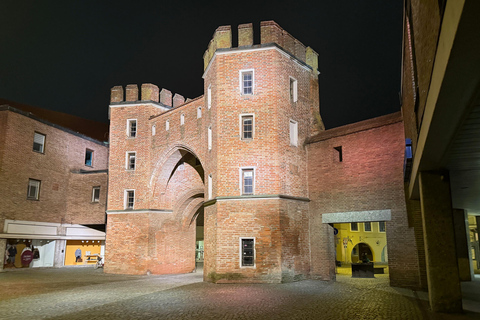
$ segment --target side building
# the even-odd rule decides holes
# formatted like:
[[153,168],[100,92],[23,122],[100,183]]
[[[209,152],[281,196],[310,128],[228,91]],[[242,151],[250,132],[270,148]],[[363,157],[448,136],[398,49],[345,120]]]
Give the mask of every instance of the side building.
[[[105,238],[105,216],[107,189],[108,145],[101,141],[108,140],[108,125],[61,113],[28,106],[0,99],[0,191],[2,195],[0,202],[0,257],[2,261],[2,267],[58,267],[66,265],[89,264],[85,259],[86,254],[102,254]],[[32,246],[38,250],[40,256],[28,264],[22,266],[21,255],[24,248]],[[15,247],[17,252],[14,260],[7,260],[5,252],[11,247]],[[80,248],[83,262],[76,262],[75,251]]]

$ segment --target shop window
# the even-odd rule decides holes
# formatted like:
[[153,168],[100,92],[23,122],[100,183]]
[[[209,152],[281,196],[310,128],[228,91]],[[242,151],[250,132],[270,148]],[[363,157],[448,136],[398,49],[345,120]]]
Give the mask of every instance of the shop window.
[[39,198],[39,194],[41,182],[40,180],[30,179],[29,178],[27,194],[27,199],[32,200],[38,200]]
[[46,136],[43,134],[36,132],[34,133],[33,150],[34,151],[41,153],[44,153],[45,139]]
[[100,196],[100,186],[97,186],[92,188],[92,202],[99,202]]
[[240,253],[241,267],[250,267],[255,266],[255,239],[253,238],[240,238],[240,246],[241,244]]

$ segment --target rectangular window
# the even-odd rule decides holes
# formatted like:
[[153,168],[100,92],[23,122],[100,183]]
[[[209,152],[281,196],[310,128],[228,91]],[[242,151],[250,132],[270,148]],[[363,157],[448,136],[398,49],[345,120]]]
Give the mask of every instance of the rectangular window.
[[130,137],[136,137],[137,127],[137,120],[135,119],[128,119],[127,122],[127,136]]
[[253,115],[244,115],[242,116],[241,117],[241,131],[242,129],[241,135],[242,139],[252,139],[253,137]]
[[254,193],[254,170],[252,169],[242,169],[242,194],[245,195],[249,195]]
[[386,228],[385,221],[380,221],[379,224],[379,232],[385,232],[386,230]]
[[244,71],[240,71],[241,90],[241,94],[245,95],[249,95],[253,94],[253,90],[254,78],[253,70],[242,70]]
[[343,155],[342,146],[338,146],[333,148],[337,151],[338,155],[338,160],[339,162],[343,162]]
[[358,223],[356,222],[352,222],[350,227],[351,229],[351,231],[358,231]]
[[253,238],[240,238],[240,253],[241,267],[244,267],[255,266],[255,239]]
[[92,202],[99,202],[100,194],[100,187],[98,186],[92,188]]
[[45,137],[45,135],[37,132],[34,133],[33,151],[39,152],[40,153],[44,153]]
[[290,126],[290,145],[295,146],[299,145],[298,144],[298,124],[296,121],[292,120],[291,119],[289,124]]
[[94,154],[93,150],[87,149],[86,148],[85,159],[85,165],[89,166],[93,166],[93,152]]
[[125,193],[125,209],[132,209],[134,208],[135,194],[134,190],[126,190]]
[[169,131],[169,120],[166,120],[165,127],[166,131]]
[[297,80],[293,78],[290,77],[290,100],[293,102],[297,102],[298,97],[297,84]]
[[213,195],[212,192],[213,194],[213,178],[211,173],[208,177],[208,199],[212,199]]
[[152,128],[152,136],[155,136],[156,134],[156,125],[153,125]]
[[202,109],[203,108],[199,107],[197,109],[197,119],[201,118],[202,116]]
[[209,110],[211,107],[211,86],[210,84],[207,90],[207,104]]
[[183,114],[181,114],[180,125],[184,125],[185,121],[185,115]]
[[208,129],[208,138],[207,136],[208,142],[208,150],[211,150],[212,148],[212,130],[211,125]]
[[364,231],[369,232],[373,231],[372,230],[371,226],[371,222],[365,222],[364,225]]
[[134,152],[127,152],[126,167],[127,170],[135,170],[136,158],[136,153]]
[[38,200],[39,198],[39,193],[41,181],[32,179],[29,179],[28,186],[27,195],[27,199],[32,200]]

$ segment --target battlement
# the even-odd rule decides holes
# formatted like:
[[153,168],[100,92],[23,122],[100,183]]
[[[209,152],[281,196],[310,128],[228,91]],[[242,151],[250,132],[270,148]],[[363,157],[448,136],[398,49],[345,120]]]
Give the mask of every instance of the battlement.
[[139,92],[137,84],[130,84],[125,87],[125,92],[123,86],[116,86],[111,89],[111,95],[110,102],[113,103],[127,102],[144,101],[150,101],[159,102],[166,106],[175,108],[185,103],[185,98],[177,93],[173,96],[171,91],[164,88],[160,91],[158,86],[149,83],[141,84],[140,100],[139,97]]
[[[311,47],[307,47],[283,29],[274,21],[262,21],[260,24],[260,34],[261,44],[275,43],[289,53],[301,61],[312,67],[313,71],[317,72],[318,68],[318,54]],[[204,61],[204,71],[213,57],[217,49],[227,49],[232,48],[232,37],[231,26],[220,26],[215,31],[206,51],[203,57]],[[238,48],[244,48],[253,47],[253,26],[251,22],[247,24],[242,24],[238,26]]]

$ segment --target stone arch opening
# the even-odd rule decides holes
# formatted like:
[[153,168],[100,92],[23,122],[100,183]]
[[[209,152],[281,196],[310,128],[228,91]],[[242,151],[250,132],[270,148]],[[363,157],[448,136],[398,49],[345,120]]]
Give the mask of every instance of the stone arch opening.
[[356,244],[352,250],[351,255],[351,261],[354,262],[362,262],[363,257],[366,256],[369,260],[370,261],[374,261],[374,257],[372,248],[366,243],[362,242]]

